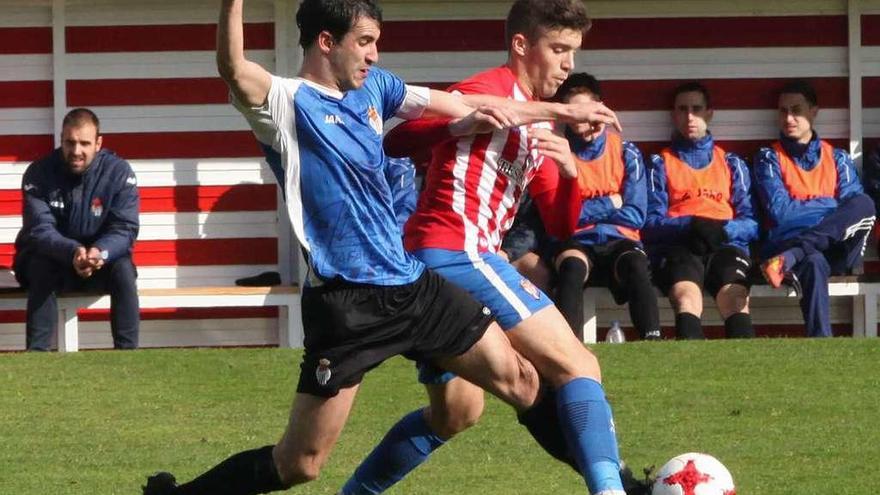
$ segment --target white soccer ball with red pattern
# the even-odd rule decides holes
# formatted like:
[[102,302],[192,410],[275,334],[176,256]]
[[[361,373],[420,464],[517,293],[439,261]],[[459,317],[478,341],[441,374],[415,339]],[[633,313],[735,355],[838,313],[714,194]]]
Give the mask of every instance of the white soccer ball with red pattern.
[[658,472],[652,491],[652,495],[737,495],[731,474],[723,464],[715,458],[707,454],[697,453],[687,453],[675,457],[668,461]]

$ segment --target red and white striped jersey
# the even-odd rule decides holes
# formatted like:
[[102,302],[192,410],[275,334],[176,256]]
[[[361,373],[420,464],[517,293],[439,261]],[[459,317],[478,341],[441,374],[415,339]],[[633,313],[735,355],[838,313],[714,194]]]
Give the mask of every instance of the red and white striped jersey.
[[[417,209],[405,226],[405,244],[407,249],[438,248],[473,252],[498,251],[503,235],[512,225],[522,193],[543,162],[550,160],[537,152],[528,139],[529,130],[539,127],[550,128],[550,123],[544,122],[497,131],[492,133],[452,139],[434,148],[431,166],[428,170],[425,188],[420,197]],[[514,74],[506,65],[485,71],[452,86],[449,90],[463,94],[486,94],[505,97],[520,101],[530,101],[530,96],[518,83]],[[407,123],[396,128],[394,132],[407,132]]]

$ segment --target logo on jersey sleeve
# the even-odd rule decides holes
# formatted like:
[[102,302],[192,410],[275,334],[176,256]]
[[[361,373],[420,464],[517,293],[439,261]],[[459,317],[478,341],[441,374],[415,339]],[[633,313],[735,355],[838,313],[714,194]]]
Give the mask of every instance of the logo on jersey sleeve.
[[383,131],[383,123],[381,118],[375,107],[370,106],[367,111],[367,115],[369,123],[372,129],[379,135],[381,135]]
[[90,209],[94,217],[100,217],[103,212],[103,206],[102,202],[100,198],[94,198],[91,203]]
[[326,114],[324,120],[325,124],[344,125],[344,123],[341,117],[337,115],[331,114]]

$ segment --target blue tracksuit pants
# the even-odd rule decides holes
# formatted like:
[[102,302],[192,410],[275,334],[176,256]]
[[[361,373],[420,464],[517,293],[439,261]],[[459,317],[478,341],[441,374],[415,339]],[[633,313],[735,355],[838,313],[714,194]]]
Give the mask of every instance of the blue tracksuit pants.
[[830,319],[830,300],[828,292],[828,276],[850,273],[863,257],[867,239],[872,230],[875,219],[875,209],[873,201],[866,195],[859,194],[840,203],[838,207],[827,215],[816,225],[783,242],[774,252],[781,253],[788,251],[796,261],[791,270],[800,284],[801,296],[800,304],[806,326],[807,335],[811,337],[827,337],[832,335]]

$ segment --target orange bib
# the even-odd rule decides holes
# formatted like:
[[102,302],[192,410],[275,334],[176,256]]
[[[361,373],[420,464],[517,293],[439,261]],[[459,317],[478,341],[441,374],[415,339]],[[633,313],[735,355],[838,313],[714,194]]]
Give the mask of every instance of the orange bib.
[[825,197],[836,197],[838,181],[837,167],[833,157],[833,147],[825,141],[821,141],[820,159],[818,165],[811,170],[807,171],[798,166],[795,162],[784,150],[779,141],[773,144],[779,164],[781,177],[791,197],[798,200],[807,200]]
[[[622,194],[622,188],[625,176],[625,165],[622,158],[623,154],[623,148],[622,141],[619,135],[611,133],[606,133],[606,141],[603,153],[591,161],[586,161],[574,156],[578,172],[578,182],[582,201],[612,194]],[[616,225],[617,230],[625,237],[636,241],[640,240],[639,230]],[[578,229],[579,231],[588,230],[594,228],[594,223]]]
[[711,164],[702,169],[696,170],[680,159],[668,147],[661,152],[665,164],[668,199],[668,213],[669,217],[696,216],[719,220],[730,220],[735,216],[731,201],[732,176],[725,158],[725,150],[714,145]]

